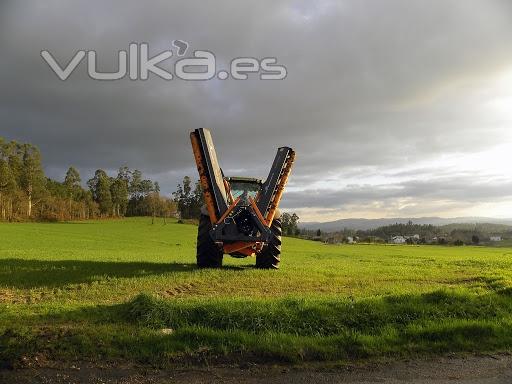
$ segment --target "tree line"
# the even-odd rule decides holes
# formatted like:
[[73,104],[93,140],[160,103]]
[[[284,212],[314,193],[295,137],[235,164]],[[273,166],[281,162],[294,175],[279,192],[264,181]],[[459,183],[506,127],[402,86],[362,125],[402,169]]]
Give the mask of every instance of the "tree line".
[[160,195],[159,183],[144,178],[140,170],[131,170],[127,167],[121,167],[115,176],[109,176],[105,170],[98,169],[92,178],[86,182],[87,188],[83,188],[80,173],[73,167],[69,168],[62,182],[46,177],[42,167],[40,150],[36,147],[27,143],[7,142],[0,137],[0,219],[10,221],[30,219],[44,221],[79,220],[99,218],[133,216],[153,216],[170,217],[176,214],[176,203],[171,199]]
[[[171,197],[161,196],[159,184],[143,177],[142,171],[132,170],[125,166],[121,167],[116,174],[111,176],[103,169],[96,170],[93,177],[85,182],[86,188],[83,187],[81,175],[75,167],[69,167],[61,182],[46,176],[43,169],[40,151],[36,146],[26,143],[8,142],[0,137],[0,220],[7,221],[33,220],[40,221],[61,221],[132,216],[175,217],[195,220],[199,218],[204,201],[202,190],[199,181],[194,182],[189,176],[185,176]],[[282,214],[283,234],[295,237],[299,232],[297,225],[299,219],[297,215],[286,213]]]

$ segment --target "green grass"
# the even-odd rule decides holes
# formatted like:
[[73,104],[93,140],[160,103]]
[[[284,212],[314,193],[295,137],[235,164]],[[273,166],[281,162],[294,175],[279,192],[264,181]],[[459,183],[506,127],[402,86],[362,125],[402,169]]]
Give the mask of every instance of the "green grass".
[[156,364],[220,359],[225,360],[277,361],[331,360],[454,352],[499,351],[512,349],[512,248],[366,245],[329,245],[289,238],[284,239],[281,271],[264,271],[253,269],[254,260],[225,257],[225,268],[218,270],[198,270],[195,266],[195,226],[174,223],[150,225],[150,219],[129,219],[121,221],[88,222],[57,224],[0,224],[0,361],[9,364],[35,356],[53,359],[119,359]]

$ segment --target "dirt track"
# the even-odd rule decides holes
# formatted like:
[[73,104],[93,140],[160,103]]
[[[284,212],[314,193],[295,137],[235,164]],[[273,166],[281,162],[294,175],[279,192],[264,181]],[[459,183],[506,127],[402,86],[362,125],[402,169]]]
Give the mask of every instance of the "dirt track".
[[48,384],[59,383],[122,383],[127,384],[150,383],[156,384],[171,383],[277,383],[292,383],[296,384],[317,383],[324,384],[339,383],[414,383],[421,384],[432,383],[441,384],[445,383],[456,384],[512,384],[512,355],[493,355],[450,358],[446,357],[433,359],[404,361],[389,363],[375,363],[364,365],[353,365],[333,368],[315,366],[298,368],[294,367],[272,366],[223,367],[209,368],[163,370],[135,367],[98,367],[85,364],[61,368],[32,368],[0,371],[0,383],[43,383]]

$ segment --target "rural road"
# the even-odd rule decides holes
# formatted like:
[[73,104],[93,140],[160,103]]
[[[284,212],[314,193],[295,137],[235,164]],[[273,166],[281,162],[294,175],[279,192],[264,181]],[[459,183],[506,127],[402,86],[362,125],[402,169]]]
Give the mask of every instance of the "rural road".
[[397,383],[426,384],[512,384],[512,355],[493,355],[491,356],[449,357],[421,360],[412,360],[396,362],[330,368],[314,366],[305,368],[266,366],[249,366],[245,368],[219,367],[207,369],[189,369],[159,370],[130,367],[115,367],[101,368],[84,364],[65,368],[32,368],[7,371],[0,371],[0,383],[13,383],[26,384],[31,383],[52,384],[56,383],[127,384],[137,384],[148,383],[153,384],[176,383],[198,384],[203,383],[230,383],[278,384],[287,383],[302,384],[311,383],[326,384],[345,383],[352,384],[375,383],[393,384]]

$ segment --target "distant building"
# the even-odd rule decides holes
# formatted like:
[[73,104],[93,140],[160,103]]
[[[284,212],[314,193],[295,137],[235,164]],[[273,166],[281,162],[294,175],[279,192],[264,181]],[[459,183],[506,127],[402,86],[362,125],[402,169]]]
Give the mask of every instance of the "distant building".
[[500,236],[490,236],[490,241],[492,241],[497,242],[502,241],[502,237]]
[[394,236],[391,238],[391,242],[395,244],[402,244],[406,243],[406,238],[403,236]]
[[354,238],[350,236],[349,236],[345,239],[347,239],[347,243],[350,244],[354,243]]
[[337,244],[340,242],[334,237],[329,237],[325,239],[325,243],[328,244]]

